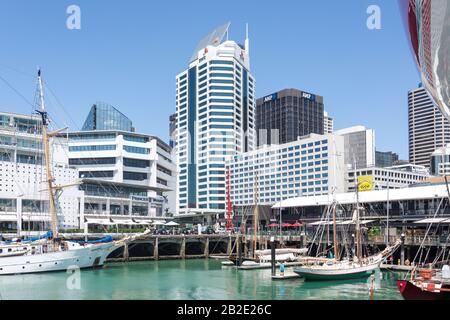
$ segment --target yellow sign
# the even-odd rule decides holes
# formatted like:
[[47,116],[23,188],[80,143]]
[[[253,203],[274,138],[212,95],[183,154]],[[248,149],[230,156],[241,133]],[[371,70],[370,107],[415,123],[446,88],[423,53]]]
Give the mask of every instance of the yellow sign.
[[373,176],[359,176],[358,179],[358,190],[359,192],[372,191],[374,186],[374,181]]

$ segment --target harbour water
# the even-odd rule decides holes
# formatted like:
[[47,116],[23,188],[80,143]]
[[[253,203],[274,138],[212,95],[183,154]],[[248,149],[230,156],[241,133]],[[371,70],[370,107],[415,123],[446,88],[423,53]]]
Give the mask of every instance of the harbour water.
[[[69,274],[65,272],[7,276],[0,277],[0,298],[6,300],[12,299],[29,300],[82,300],[86,299],[101,300],[119,299],[130,300],[178,300],[182,299],[193,300],[215,300],[219,299],[232,300],[299,300],[304,299],[369,300],[369,286],[367,280],[339,282],[305,282],[300,279],[294,279],[279,281],[271,281],[270,270],[239,270],[229,267],[223,267],[219,261],[202,259],[200,260],[173,260],[107,264],[104,268],[95,270],[84,270],[79,273]],[[384,271],[377,274],[375,300],[402,300],[394,281],[404,274]]]

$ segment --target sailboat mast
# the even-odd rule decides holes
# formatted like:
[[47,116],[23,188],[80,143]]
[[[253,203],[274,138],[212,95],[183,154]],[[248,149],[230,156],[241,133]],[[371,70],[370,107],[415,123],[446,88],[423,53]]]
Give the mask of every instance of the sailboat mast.
[[336,211],[336,203],[333,203],[333,234],[334,252],[335,260],[338,261],[340,260],[339,253],[339,245],[337,239],[337,234]]
[[253,258],[256,258],[257,242],[258,231],[259,223],[259,209],[258,207],[259,195],[258,176],[256,173],[255,180],[255,198],[254,203],[255,201],[254,216],[254,230],[253,249]]
[[52,173],[51,167],[50,148],[49,144],[48,125],[48,116],[45,107],[43,87],[41,75],[41,70],[39,70],[38,73],[39,96],[40,102],[40,109],[38,112],[42,118],[42,132],[44,153],[44,157],[47,175],[47,180],[49,200],[49,208],[51,219],[51,227],[54,237],[56,237],[58,232],[57,227],[57,219],[55,199],[53,182],[54,180]]
[[362,261],[362,251],[361,240],[360,221],[360,214],[359,195],[359,184],[357,184],[356,193],[356,239],[357,253],[358,261]]

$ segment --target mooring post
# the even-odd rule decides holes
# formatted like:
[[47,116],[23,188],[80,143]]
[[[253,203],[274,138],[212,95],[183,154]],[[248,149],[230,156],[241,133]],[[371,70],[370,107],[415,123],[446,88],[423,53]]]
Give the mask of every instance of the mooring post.
[[246,238],[243,242],[244,253],[244,257],[245,255],[247,258],[248,254],[248,243]]
[[181,245],[180,250],[180,257],[183,259],[185,259],[186,255],[186,238],[183,236]]
[[271,262],[272,276],[274,276],[276,275],[275,266],[276,268],[275,259],[275,237],[272,236],[270,239],[271,249]]
[[401,265],[404,265],[405,261],[405,235],[403,232],[401,235],[401,259],[400,261]]
[[159,247],[159,241],[158,237],[156,237],[154,243],[154,258],[155,260],[159,260],[159,250],[158,245]]
[[209,238],[207,235],[205,242],[204,254],[205,258],[209,258]]
[[240,266],[242,263],[242,245],[241,241],[242,239],[240,234],[237,239],[237,255],[238,259],[237,260],[237,266]]
[[124,246],[123,257],[124,261],[128,261],[129,259],[129,252],[128,243],[125,243]]

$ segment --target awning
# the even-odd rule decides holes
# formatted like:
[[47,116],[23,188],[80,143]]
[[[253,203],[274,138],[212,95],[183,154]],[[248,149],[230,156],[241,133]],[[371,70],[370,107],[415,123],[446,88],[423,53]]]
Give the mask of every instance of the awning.
[[112,221],[114,221],[114,224],[123,225],[136,225],[139,224],[130,219],[118,220],[120,219],[116,219]]
[[[314,225],[312,226],[319,225],[333,225],[333,221],[319,221],[315,222],[306,224],[309,225]],[[336,221],[336,224],[339,225],[345,225],[356,224],[351,220],[347,220],[345,221]],[[374,220],[361,220],[360,223],[362,225],[370,223],[376,221]]]
[[109,219],[101,219],[85,218],[85,223],[90,224],[108,225],[113,225],[116,224]]
[[271,224],[269,224],[268,227],[273,228],[273,227],[277,227],[280,225],[273,223]]
[[[397,189],[383,190],[360,192],[358,201],[361,203],[374,203],[381,202],[386,203],[388,199],[391,201],[403,201],[423,199],[423,200],[447,198],[448,194],[445,183],[442,185],[433,185],[427,186],[409,187]],[[336,202],[342,205],[349,204],[353,204],[357,202],[355,191],[354,192],[341,193],[306,197],[305,196],[301,197],[290,198],[277,203],[272,207],[273,209],[286,208],[292,208],[324,206],[328,206]]]
[[443,222],[450,223],[450,219],[446,218],[429,218],[425,219],[413,222],[416,224],[424,224],[441,223]]
[[150,225],[154,222],[151,220],[138,220],[134,219],[134,220],[137,224],[144,225]]

